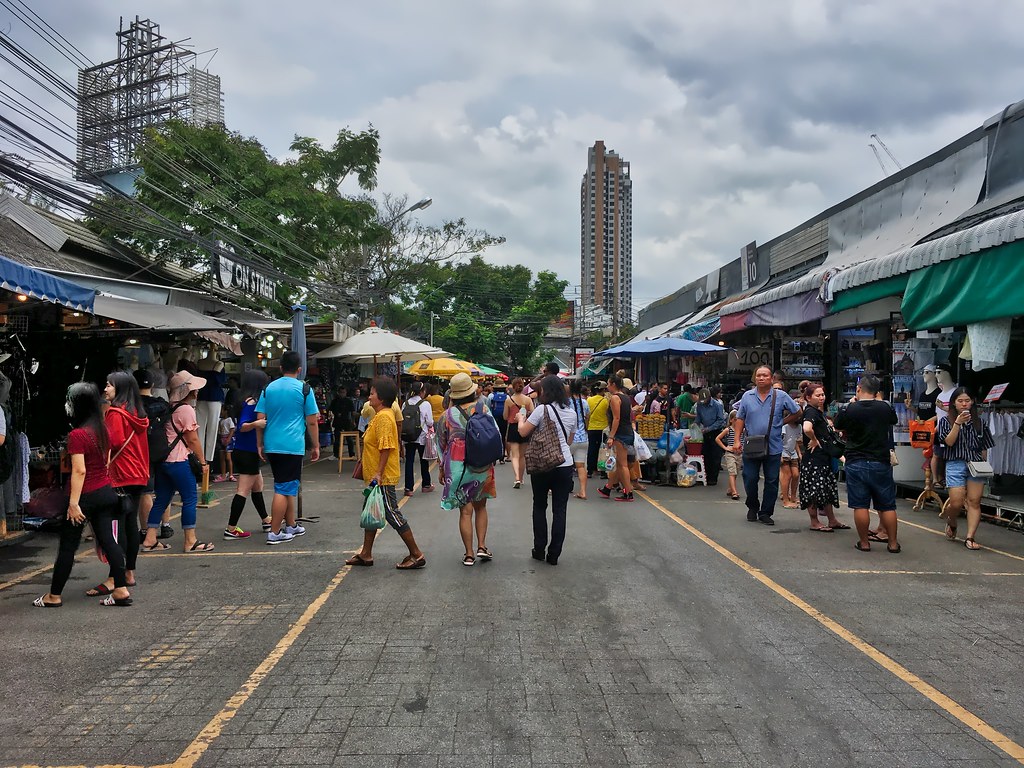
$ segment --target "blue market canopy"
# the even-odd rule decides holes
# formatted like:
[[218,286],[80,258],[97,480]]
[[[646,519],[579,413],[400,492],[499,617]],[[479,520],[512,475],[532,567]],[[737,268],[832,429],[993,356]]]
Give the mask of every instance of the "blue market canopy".
[[74,310],[92,312],[96,294],[94,290],[44,272],[4,257],[0,255],[0,288],[41,300],[63,305]]
[[593,357],[607,357],[616,358],[635,357],[658,354],[662,355],[669,354],[691,356],[702,355],[707,353],[724,351],[729,348],[678,338],[658,338],[631,342],[596,353]]

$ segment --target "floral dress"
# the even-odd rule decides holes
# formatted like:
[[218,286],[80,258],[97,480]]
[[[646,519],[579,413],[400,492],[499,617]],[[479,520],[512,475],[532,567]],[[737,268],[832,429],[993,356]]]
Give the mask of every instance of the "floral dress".
[[[465,431],[467,419],[454,405],[445,411],[438,422],[437,437],[444,479],[441,500],[441,509],[460,509],[467,504],[497,497],[493,463],[484,467],[470,467],[464,463],[466,446]],[[471,414],[475,404],[463,406],[466,415]],[[490,416],[490,409],[482,402],[482,410]]]

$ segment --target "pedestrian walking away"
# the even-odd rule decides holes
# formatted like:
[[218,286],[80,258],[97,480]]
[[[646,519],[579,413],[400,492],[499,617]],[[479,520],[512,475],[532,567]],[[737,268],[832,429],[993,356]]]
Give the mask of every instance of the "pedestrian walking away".
[[514,476],[513,488],[520,489],[525,473],[525,458],[523,443],[527,442],[527,438],[523,437],[517,428],[519,411],[525,410],[528,416],[534,407],[532,399],[523,392],[525,384],[523,378],[516,378],[511,382],[512,392],[505,401],[503,419],[507,425],[506,432],[507,452],[513,468]]
[[616,484],[621,485],[621,493],[615,497],[615,501],[630,502],[634,500],[630,463],[631,459],[635,462],[635,434],[631,420],[632,398],[623,390],[624,380],[617,374],[609,377],[607,384],[609,395],[610,427],[607,445],[615,454],[615,468],[607,473],[608,479],[606,484],[597,490],[604,498],[611,498]]
[[257,419],[256,406],[260,395],[267,386],[269,378],[262,370],[254,369],[244,373],[241,382],[241,404],[237,419],[237,429],[233,459],[237,477],[235,493],[232,499],[227,527],[223,530],[223,538],[228,540],[249,538],[251,534],[238,526],[247,499],[251,498],[254,507],[260,518],[262,533],[272,532],[271,517],[267,511],[263,494],[264,484],[258,447],[257,431],[265,428],[267,419]]
[[598,464],[601,448],[605,440],[604,432],[609,428],[608,415],[609,401],[604,393],[604,383],[598,382],[591,387],[591,395],[587,400],[590,412],[586,427],[588,438],[587,473],[589,478],[598,472]]
[[[850,528],[836,518],[835,511],[839,504],[837,478],[832,468],[832,456],[824,446],[831,442],[833,433],[823,413],[826,396],[822,384],[813,382],[805,384],[803,398],[805,402],[801,427],[803,446],[799,478],[799,494],[800,507],[809,513],[811,530],[825,532]],[[822,525],[820,515],[826,515],[828,525]]]
[[[140,547],[148,526],[149,515],[154,502],[156,465],[163,460],[157,461],[153,448],[166,448],[165,424],[170,415],[170,406],[167,400],[153,395],[154,375],[150,370],[140,368],[132,373],[138,386],[146,417],[149,421],[146,438],[149,444],[149,478],[141,497],[138,513],[138,523],[140,531]],[[173,537],[174,530],[170,524],[170,512],[168,508],[161,519],[157,538],[162,539]],[[160,383],[166,385],[165,377]]]
[[[399,535],[407,546],[409,554],[395,567],[400,570],[422,569],[426,564],[426,558],[416,541],[411,528],[399,508],[396,490],[400,477],[399,447],[399,433],[394,407],[399,392],[395,382],[387,378],[377,378],[372,384],[367,402],[375,412],[365,432],[362,459],[363,479],[367,486],[379,486],[383,492],[386,521]],[[370,566],[374,565],[373,548],[378,529],[365,529],[362,548],[345,563],[351,566]]]
[[836,428],[842,431],[846,436],[845,464],[848,504],[854,511],[854,519],[859,537],[856,548],[861,551],[870,551],[870,507],[874,507],[880,518],[887,536],[887,548],[890,553],[898,554],[901,550],[897,535],[896,491],[889,451],[893,425],[898,423],[896,412],[889,403],[874,398],[881,388],[881,383],[877,376],[869,374],[861,377],[856,389],[856,401],[840,410],[835,419]]
[[[440,473],[442,485],[441,508],[448,510],[459,510],[459,530],[464,548],[463,565],[472,566],[476,561],[485,562],[492,560],[493,556],[487,545],[488,517],[487,500],[496,497],[494,464],[483,460],[478,467],[468,449],[467,432],[470,417],[478,411],[491,416],[487,404],[477,400],[475,385],[467,374],[461,373],[452,378],[450,391],[451,405],[442,415],[437,432],[440,454]],[[474,548],[474,530],[476,534],[476,547]]]
[[951,394],[949,417],[940,421],[938,428],[938,439],[946,445],[945,472],[948,499],[941,512],[946,522],[946,538],[952,541],[956,539],[958,518],[966,503],[967,523],[967,535],[964,541],[966,549],[977,550],[982,549],[975,539],[981,518],[980,502],[986,480],[992,474],[989,467],[982,468],[980,474],[976,463],[987,462],[988,449],[994,446],[993,436],[981,417],[976,404],[969,390],[960,386]]
[[203,553],[214,549],[214,544],[198,541],[195,533],[198,501],[197,480],[189,460],[190,452],[198,459],[204,476],[210,472],[198,434],[198,423],[194,407],[197,391],[205,385],[205,380],[184,370],[172,376],[169,383],[170,415],[166,423],[163,438],[168,447],[165,459],[157,465],[154,482],[155,498],[149,517],[147,530],[142,549],[148,553],[170,549],[167,545],[157,541],[157,532],[162,516],[169,506],[175,491],[179,494],[182,504],[181,520],[184,537],[184,551],[188,553]]
[[66,408],[72,429],[68,437],[67,449],[71,459],[70,493],[66,517],[61,525],[60,538],[49,591],[32,602],[35,607],[59,607],[63,605],[62,592],[70,576],[82,535],[83,524],[87,520],[91,523],[98,547],[113,571],[114,588],[100,603],[105,606],[131,606],[132,600],[126,584],[124,552],[118,543],[115,519],[119,508],[118,498],[111,485],[107,469],[107,461],[110,445],[103,418],[100,392],[93,383],[74,383],[68,390]]
[[[801,409],[786,392],[772,386],[772,370],[765,365],[755,370],[755,388],[744,393],[740,399],[734,424],[736,434],[745,437],[732,451],[743,455],[743,471],[748,521],[774,525],[774,507],[778,497],[780,469],[783,450],[782,430],[784,425],[800,420]],[[759,499],[759,482],[763,471],[764,487]]]
[[[126,586],[134,588],[136,579],[136,565],[140,547],[139,512],[142,497],[149,482],[150,463],[147,431],[149,423],[136,380],[132,374],[118,370],[108,375],[104,396],[109,404],[104,419],[110,445],[110,457],[108,473],[118,501],[116,520],[118,535],[118,542],[125,554],[125,570]],[[103,596],[111,593],[114,588],[114,568],[111,564],[107,579],[88,591],[86,596]]]
[[[354,401],[348,394],[348,389],[344,385],[337,388],[337,393],[328,406],[328,413],[333,431],[332,442],[334,458],[339,459],[341,455],[342,445],[341,433],[356,431],[356,421],[357,413]],[[344,438],[348,457],[355,457],[355,437],[349,436]]]
[[420,382],[413,382],[410,387],[410,395],[402,411],[402,439],[405,455],[405,496],[412,496],[415,483],[414,473],[417,454],[419,458],[422,493],[433,492],[430,475],[430,462],[423,457],[428,437],[433,434],[433,422],[431,405],[422,395],[424,385]]
[[257,419],[265,422],[264,429],[257,429],[257,447],[259,456],[269,461],[274,479],[274,494],[271,511],[271,529],[267,534],[267,545],[275,545],[283,543],[305,534],[305,528],[297,523],[297,501],[307,440],[311,446],[311,461],[319,460],[318,406],[310,386],[299,379],[303,362],[297,352],[290,350],[282,354],[280,378],[268,384],[259,397],[256,407]]
[[707,485],[713,486],[717,484],[722,465],[723,452],[717,441],[717,437],[725,427],[727,422],[724,406],[721,400],[721,387],[716,387],[701,389],[699,402],[695,405],[696,423],[703,435],[702,452],[704,459]]
[[[533,541],[532,558],[545,561],[551,565],[557,565],[563,549],[566,530],[567,504],[572,489],[573,459],[571,448],[577,427],[577,413],[571,405],[563,384],[556,376],[548,376],[541,381],[539,387],[539,405],[528,417],[524,412],[519,415],[518,431],[525,437],[529,437],[539,428],[553,431],[563,459],[561,463],[547,471],[533,472],[530,477],[533,494]],[[550,530],[547,519],[547,507],[550,492],[552,514]],[[533,438],[539,440],[541,436],[537,435]]]
[[587,423],[590,413],[590,408],[586,398],[585,388],[579,380],[573,380],[569,385],[569,401],[574,411],[576,419],[576,428],[571,445],[571,451],[579,484],[579,488],[573,496],[582,500],[586,500],[587,482],[588,475],[587,466],[589,451],[589,436],[587,430]]

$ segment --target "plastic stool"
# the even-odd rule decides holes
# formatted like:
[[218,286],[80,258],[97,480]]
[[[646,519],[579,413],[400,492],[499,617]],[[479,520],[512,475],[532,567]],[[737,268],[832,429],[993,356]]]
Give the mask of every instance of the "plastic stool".
[[706,471],[704,461],[704,457],[700,455],[696,456],[686,455],[686,464],[692,464],[697,465],[697,469],[696,482],[701,482],[705,487],[708,485]]

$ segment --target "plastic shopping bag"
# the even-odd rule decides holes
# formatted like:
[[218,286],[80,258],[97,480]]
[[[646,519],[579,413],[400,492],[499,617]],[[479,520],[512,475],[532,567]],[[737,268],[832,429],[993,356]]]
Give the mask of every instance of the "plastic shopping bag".
[[607,464],[608,459],[611,454],[607,446],[602,444],[599,451],[597,466],[599,471],[604,472],[608,471]]
[[643,438],[634,430],[634,444],[636,452],[637,460],[641,462],[647,461],[652,458],[652,452],[649,446]]
[[364,502],[361,515],[360,527],[366,530],[373,530],[382,529],[387,525],[385,513],[385,504],[383,492],[379,485],[374,484],[364,489]]
[[432,461],[438,459],[438,451],[435,430],[431,427],[427,429],[426,442],[423,454],[423,460]]

